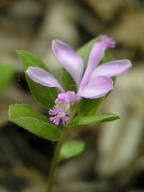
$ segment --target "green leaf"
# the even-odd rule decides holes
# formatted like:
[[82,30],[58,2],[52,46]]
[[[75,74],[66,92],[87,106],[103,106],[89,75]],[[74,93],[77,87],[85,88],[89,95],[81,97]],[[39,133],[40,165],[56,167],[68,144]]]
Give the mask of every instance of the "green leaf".
[[85,147],[85,143],[83,141],[77,140],[71,140],[66,142],[62,145],[62,147],[60,152],[60,156],[59,159],[62,160],[78,155],[83,152]]
[[16,51],[19,56],[19,57],[23,64],[24,68],[24,70],[28,70],[26,69],[31,66],[35,67],[39,67],[44,69],[48,71],[48,69],[46,65],[45,65],[41,59],[34,55],[26,51],[22,50],[18,50]]
[[[53,87],[47,87],[40,84],[34,82],[29,78],[28,77],[26,78],[31,92],[33,96],[36,100],[47,108],[51,108],[54,104],[54,100],[56,99],[57,93],[57,89]],[[48,71],[48,69],[41,59],[40,59],[36,56],[35,56],[30,53],[25,51],[19,51],[21,50],[17,51],[17,52],[21,60],[25,70],[29,67],[32,66],[36,67],[40,67]]]
[[8,111],[9,119],[9,120],[20,126],[36,135],[45,139],[54,141],[59,140],[60,134],[61,134],[60,129],[51,123],[47,117],[41,114],[34,110],[31,106],[21,104],[17,104],[15,105],[11,105],[9,108],[9,113]]
[[61,79],[64,89],[67,90],[76,91],[76,84],[70,74],[64,69],[63,68],[62,73]]
[[[102,102],[106,97],[106,96],[103,97],[95,99],[86,99],[82,98],[79,104],[78,109],[79,110],[78,114],[79,116],[83,116],[94,115],[96,112],[98,108]],[[78,50],[78,53],[83,59],[86,66],[88,62],[88,58],[93,45],[95,43],[99,40],[99,38],[95,38],[93,39],[85,45]],[[112,60],[113,58],[109,50],[106,50],[103,58],[101,61],[101,63],[104,63]]]
[[113,57],[109,49],[106,49],[104,56],[102,59],[100,63],[103,64],[101,63],[105,63],[113,60]]
[[95,123],[101,122],[112,121],[119,119],[121,118],[117,115],[110,113],[103,113],[105,114],[100,114],[93,116],[89,116],[83,117],[79,119],[72,120],[72,121],[68,124],[72,126],[79,125],[83,125]]
[[89,116],[90,115],[94,115],[96,112],[99,106],[103,100],[104,100],[105,96],[100,98],[94,99],[88,99],[82,98],[79,104],[79,112],[80,116],[85,116],[85,115]]
[[54,102],[57,96],[57,92],[56,88],[52,87],[48,87],[42,86],[42,85],[35,82],[30,79],[31,78],[26,77],[29,87],[33,97],[41,104],[47,108],[49,109],[53,107],[55,103]]
[[14,71],[14,67],[10,64],[0,64],[0,93],[4,91],[6,89],[10,82],[12,78]]

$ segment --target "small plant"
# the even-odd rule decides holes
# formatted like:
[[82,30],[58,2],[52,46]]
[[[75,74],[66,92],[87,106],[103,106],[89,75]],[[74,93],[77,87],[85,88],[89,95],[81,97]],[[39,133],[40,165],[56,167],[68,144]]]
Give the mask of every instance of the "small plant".
[[75,140],[67,140],[68,133],[73,130],[74,126],[83,125],[119,119],[119,116],[109,113],[96,115],[96,112],[99,106],[113,88],[114,77],[127,71],[131,66],[131,62],[128,60],[113,60],[108,48],[115,48],[115,42],[109,37],[105,35],[100,35],[100,37],[94,39],[85,45],[76,52],[68,45],[58,40],[54,40],[52,43],[52,50],[55,56],[63,67],[64,68],[61,75],[61,79],[58,81],[50,72],[47,66],[37,57],[25,51],[17,51],[18,55],[19,55],[24,67],[28,84],[31,92],[35,99],[45,107],[48,112],[47,116],[41,114],[36,111],[30,106],[21,104],[11,105],[9,108],[9,119],[16,124],[41,137],[53,141],[57,141],[57,144],[49,173],[48,186],[48,191],[51,192],[53,183],[55,169],[59,162],[65,159],[81,153],[84,149],[85,144],[83,141]]

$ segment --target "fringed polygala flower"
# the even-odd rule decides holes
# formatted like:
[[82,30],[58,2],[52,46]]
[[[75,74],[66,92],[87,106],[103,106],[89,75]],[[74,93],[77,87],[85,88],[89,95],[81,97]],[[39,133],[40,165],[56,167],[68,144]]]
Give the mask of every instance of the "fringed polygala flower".
[[54,108],[49,110],[49,115],[51,115],[50,119],[53,123],[57,125],[64,124],[68,123],[70,119],[68,116],[70,113],[70,106],[80,101],[81,98],[88,98],[90,99],[99,98],[107,94],[113,87],[113,82],[111,77],[116,76],[125,72],[131,67],[131,62],[128,60],[115,60],[99,65],[98,65],[104,55],[106,48],[115,48],[115,42],[109,37],[105,35],[100,35],[100,41],[96,42],[93,46],[90,53],[88,63],[86,68],[84,72],[84,66],[82,58],[68,45],[58,40],[53,40],[52,45],[52,50],[57,59],[61,64],[70,74],[74,80],[76,84],[77,88],[77,92],[65,90],[55,77],[51,74],[43,69],[38,67],[29,67],[26,72],[29,77],[35,82],[48,87],[55,87],[59,89],[59,93],[56,99]]

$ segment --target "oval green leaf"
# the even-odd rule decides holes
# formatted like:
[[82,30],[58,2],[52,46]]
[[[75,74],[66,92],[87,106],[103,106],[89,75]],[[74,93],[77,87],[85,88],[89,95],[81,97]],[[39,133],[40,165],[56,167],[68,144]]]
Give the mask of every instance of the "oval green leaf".
[[48,68],[47,67],[40,58],[32,54],[27,51],[21,50],[17,50],[16,52],[18,55],[20,59],[21,60],[24,67],[24,70],[28,70],[26,69],[31,66],[35,67],[39,67],[44,69],[48,71]]
[[83,141],[77,140],[72,140],[65,142],[62,146],[60,153],[60,160],[62,160],[78,155],[83,152],[85,147],[85,143]]
[[61,133],[60,129],[51,123],[47,117],[41,114],[34,110],[31,106],[20,104],[15,104],[17,105],[13,105],[9,106],[9,110],[8,114],[9,116],[9,120],[15,123],[16,124],[38,136],[48,140],[54,141],[59,140],[60,135]]
[[14,67],[10,64],[0,64],[0,93],[4,91],[6,89],[10,82],[12,78],[14,71]]
[[88,116],[73,120],[68,124],[72,126],[79,125],[85,125],[95,123],[102,122],[113,121],[121,118],[117,115],[110,113],[103,113],[105,114],[100,114],[93,116]]

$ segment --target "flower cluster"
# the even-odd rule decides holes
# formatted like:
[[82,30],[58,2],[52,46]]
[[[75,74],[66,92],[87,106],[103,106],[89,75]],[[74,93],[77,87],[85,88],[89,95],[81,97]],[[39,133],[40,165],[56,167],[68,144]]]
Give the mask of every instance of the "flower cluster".
[[84,72],[84,66],[82,58],[78,55],[76,53],[70,46],[58,40],[53,40],[52,45],[52,50],[54,54],[63,67],[68,71],[74,80],[76,84],[77,88],[77,92],[65,90],[64,89],[61,84],[57,81],[53,75],[41,68],[37,67],[29,67],[26,72],[29,77],[34,81],[44,86],[50,87],[54,87],[58,88],[60,92],[56,100],[55,99],[55,104],[54,108],[49,110],[49,115],[54,116],[49,118],[53,123],[57,125],[64,124],[68,123],[70,119],[68,116],[70,113],[70,106],[76,103],[82,98],[88,98],[92,99],[101,97],[107,94],[113,87],[113,82],[111,77],[116,76],[125,72],[131,67],[131,62],[128,60],[122,59],[124,60],[115,60],[99,65],[98,65],[104,55],[106,48],[115,48],[115,41],[111,38],[106,35],[100,35],[100,41],[96,42],[93,46],[90,53],[88,63],[86,68]]
[[70,118],[68,117],[66,117],[70,114],[69,107],[70,109],[70,105],[69,104],[65,104],[64,102],[64,104],[60,103],[60,105],[55,107],[54,108],[49,110],[49,115],[53,116],[54,117],[50,117],[50,119],[53,123],[57,125],[62,124],[67,124],[65,123],[69,122]]

